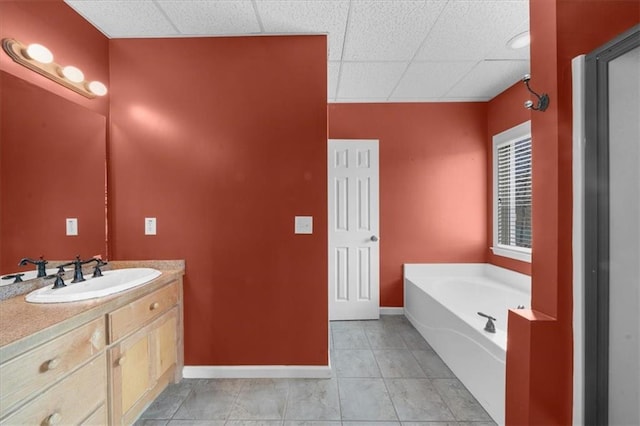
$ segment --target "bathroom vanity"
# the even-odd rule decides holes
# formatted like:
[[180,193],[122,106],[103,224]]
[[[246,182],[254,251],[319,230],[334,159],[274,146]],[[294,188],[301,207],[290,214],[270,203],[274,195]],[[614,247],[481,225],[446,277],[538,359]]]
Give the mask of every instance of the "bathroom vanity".
[[161,275],[148,283],[110,296],[78,302],[47,304],[30,304],[19,296],[0,302],[0,424],[30,424],[47,425],[88,424],[131,424],[170,382],[180,382],[183,365],[183,329],[182,278],[184,274],[184,261],[155,261],[151,262],[111,262],[112,267],[150,266],[162,271]]

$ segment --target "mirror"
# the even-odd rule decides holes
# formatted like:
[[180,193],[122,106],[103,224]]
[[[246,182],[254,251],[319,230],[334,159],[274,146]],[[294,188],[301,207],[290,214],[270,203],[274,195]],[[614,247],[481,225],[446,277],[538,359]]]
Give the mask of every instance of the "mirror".
[[[18,266],[19,260],[24,257],[37,258],[42,255],[47,259],[71,259],[79,254],[84,259],[100,253],[106,259],[106,117],[3,71],[0,77],[0,275],[36,269],[34,265]],[[67,218],[78,218],[78,236],[66,236]],[[56,266],[48,263],[47,268]]]

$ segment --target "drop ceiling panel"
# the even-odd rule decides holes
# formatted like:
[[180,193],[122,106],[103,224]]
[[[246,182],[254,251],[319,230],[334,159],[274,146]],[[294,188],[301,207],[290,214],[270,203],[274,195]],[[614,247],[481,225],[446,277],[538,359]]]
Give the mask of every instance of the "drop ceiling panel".
[[178,35],[176,28],[170,23],[153,1],[111,1],[89,0],[67,0],[66,2],[106,35],[111,38],[173,36]]
[[327,84],[328,88],[328,100],[331,101],[335,100],[337,92],[338,78],[339,78],[340,62],[328,62],[328,80]]
[[399,84],[394,91],[390,99],[398,101],[403,100],[437,99],[443,96],[475,66],[477,62],[417,62],[410,65]]
[[340,99],[386,99],[390,94],[399,79],[407,66],[406,62],[343,62],[341,71],[337,97]]
[[[451,90],[445,96],[445,100],[449,98],[472,97],[482,98],[486,100],[491,99],[521,79],[524,74],[529,73],[529,65],[528,61],[482,61],[470,73]],[[526,92],[523,92],[523,101],[526,100]]]
[[209,34],[226,35],[260,33],[261,29],[254,9],[251,0],[218,1],[196,0],[181,1],[159,0],[157,4],[183,35],[200,35]]
[[329,53],[329,60],[340,60],[341,58],[349,8],[349,0],[313,1],[282,1],[262,0],[255,3],[265,32],[270,33],[328,33]]
[[345,49],[342,59],[351,61],[364,60],[374,61],[389,60],[407,61],[413,58],[415,53],[439,15],[446,2],[437,0],[425,1],[379,0],[353,0],[346,36]]
[[110,38],[206,36],[268,34],[328,34],[328,100],[336,102],[415,102],[481,100],[489,99],[518,80],[529,68],[529,48],[510,50],[505,44],[514,36],[529,28],[529,0],[64,0],[72,7]]
[[417,55],[415,60],[483,60],[487,54],[505,45],[507,41],[516,35],[523,22],[528,22],[528,2],[516,1],[453,1],[448,3],[442,14]]

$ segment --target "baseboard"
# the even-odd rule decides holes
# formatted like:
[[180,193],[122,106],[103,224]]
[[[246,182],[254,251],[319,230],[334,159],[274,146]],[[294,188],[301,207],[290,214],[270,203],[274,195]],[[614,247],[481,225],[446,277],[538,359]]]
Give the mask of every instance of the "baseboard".
[[277,365],[254,365],[250,366],[183,366],[183,378],[330,378],[332,375],[330,365],[326,366],[299,366]]
[[379,310],[380,315],[404,315],[404,308],[402,307],[380,307]]

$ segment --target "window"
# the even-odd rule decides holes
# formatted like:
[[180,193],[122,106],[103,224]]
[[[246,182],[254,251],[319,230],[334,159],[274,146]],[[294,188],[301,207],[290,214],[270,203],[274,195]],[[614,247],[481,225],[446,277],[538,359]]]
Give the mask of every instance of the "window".
[[494,226],[492,250],[494,254],[529,262],[531,261],[532,232],[532,149],[530,123],[529,121],[493,136],[493,169],[494,177],[493,222]]

